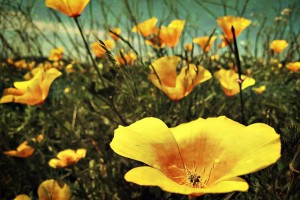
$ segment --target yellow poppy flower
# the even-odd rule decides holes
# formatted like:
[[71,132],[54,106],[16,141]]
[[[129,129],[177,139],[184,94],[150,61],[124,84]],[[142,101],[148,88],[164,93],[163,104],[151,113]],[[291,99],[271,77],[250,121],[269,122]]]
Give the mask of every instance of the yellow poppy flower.
[[62,151],[61,151],[57,154],[57,158],[51,159],[48,163],[50,167],[57,168],[62,168],[70,166],[76,164],[78,161],[86,156],[86,149],[77,149],[76,151],[71,149],[67,149]]
[[[114,28],[110,30],[117,34],[120,35],[122,30],[121,29],[117,27],[118,28]],[[120,38],[114,34],[110,32],[109,34],[113,39],[114,40],[116,41]]]
[[202,66],[195,66],[193,63],[188,66],[184,66],[181,70],[179,74],[177,75],[176,69],[180,61],[180,58],[175,56],[165,56],[160,58],[155,61],[149,66],[152,72],[148,77],[155,86],[161,90],[172,100],[176,101],[181,99],[189,94],[193,89],[197,85],[208,80],[212,77],[211,73]]
[[90,0],[46,0],[46,6],[52,8],[61,12],[70,17],[74,17],[73,18],[80,16],[84,9],[86,7]]
[[255,93],[260,94],[261,94],[266,90],[266,86],[265,85],[255,88],[252,89]]
[[54,68],[49,69],[45,70],[43,66],[39,66],[37,72],[31,80],[19,82],[15,82],[14,85],[17,88],[9,88],[4,90],[4,92],[3,96],[0,100],[0,103],[8,103],[12,102],[30,105],[37,105],[43,103],[47,97],[49,92],[50,87],[53,81],[62,74],[61,72]]
[[16,200],[31,200],[31,199],[28,195],[22,194],[18,195],[13,199]]
[[293,72],[297,72],[300,71],[300,62],[291,62],[286,65],[287,69]]
[[146,37],[148,37],[152,35],[156,29],[156,27],[155,27],[158,20],[156,17],[153,17],[149,19],[142,22],[138,24],[132,28],[132,32],[137,32],[143,36]]
[[71,199],[71,191],[69,187],[66,183],[62,183],[57,181],[53,179],[49,179],[41,183],[38,188],[38,192],[39,200],[67,200]]
[[159,32],[159,39],[165,44],[171,48],[175,47],[178,43],[184,27],[185,23],[185,21],[183,20],[174,20],[167,26],[169,27],[162,26]]
[[[204,36],[202,37],[194,38],[193,41],[195,43],[205,52],[208,52],[210,49],[215,40],[216,40],[217,36],[212,36],[210,39],[210,41],[209,39],[209,36]],[[209,41],[209,42],[208,43],[208,39]]]
[[127,65],[131,66],[134,65],[135,61],[137,60],[137,56],[136,54],[132,52],[129,52],[124,54],[123,52],[123,57],[119,54],[117,58],[117,62],[118,61],[120,65],[125,65],[127,62]]
[[48,58],[48,60],[53,61],[58,61],[62,60],[63,53],[64,49],[61,47],[57,47],[59,48],[52,49]]
[[238,176],[254,172],[264,168],[276,162],[280,156],[280,152],[281,146],[279,136],[272,127],[262,123],[258,123],[247,126],[241,124],[223,116],[220,117],[204,119],[200,118],[194,121],[171,128],[167,127],[164,122],[156,118],[145,118],[126,127],[120,126],[115,130],[114,138],[110,144],[111,148],[119,155],[145,163],[150,166],[135,167],[125,174],[126,181],[146,186],[158,186],[163,190],[174,193],[178,193],[187,195],[198,196],[208,193],[225,193],[235,191],[248,191],[248,185],[246,181]]
[[[106,55],[106,51],[101,45],[99,42],[95,42],[93,43],[92,43],[90,47],[91,47],[92,51],[96,56],[96,57],[100,58],[104,58]],[[110,50],[114,48],[115,46],[115,44],[113,40],[109,39],[104,41],[103,42],[108,50]]]
[[218,25],[221,27],[224,33],[227,40],[232,41],[233,39],[233,35],[231,30],[233,25],[235,32],[235,36],[237,37],[241,34],[243,30],[251,24],[251,21],[242,17],[228,16],[222,16],[224,17],[219,17],[217,20]]
[[270,48],[273,52],[278,53],[282,52],[286,47],[287,49],[288,44],[286,40],[275,40],[270,43]]
[[[219,81],[226,96],[232,96],[239,93],[239,85],[238,80],[239,82],[239,76],[234,70],[230,69],[231,70],[220,69],[220,70],[214,73],[214,75]],[[246,88],[255,84],[255,80],[253,78],[242,75],[242,90],[244,90]]]

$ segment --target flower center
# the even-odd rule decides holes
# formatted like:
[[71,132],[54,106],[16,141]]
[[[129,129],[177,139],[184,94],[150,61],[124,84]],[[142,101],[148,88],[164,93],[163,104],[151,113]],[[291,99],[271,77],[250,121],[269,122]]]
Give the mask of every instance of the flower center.
[[186,176],[185,174],[186,184],[189,185],[191,187],[202,188],[206,187],[207,183],[209,179],[208,177],[206,180],[205,175],[205,168],[202,173],[197,172],[197,168],[196,167],[191,170],[190,171],[187,167],[185,170]]
[[204,186],[201,179],[201,176],[196,173],[192,173],[189,171],[187,171],[187,176],[188,174],[187,178],[190,184],[190,186],[195,187],[200,187],[198,186],[202,187]]
[[175,177],[173,177],[173,180],[182,185],[186,185],[190,187],[197,188],[206,188],[210,180],[211,175],[214,168],[214,164],[213,163],[211,167],[209,167],[209,170],[205,170],[208,168],[203,168],[203,170],[202,171],[197,169],[197,166],[194,165],[191,169],[185,166],[185,169],[180,169],[183,171],[183,175]]

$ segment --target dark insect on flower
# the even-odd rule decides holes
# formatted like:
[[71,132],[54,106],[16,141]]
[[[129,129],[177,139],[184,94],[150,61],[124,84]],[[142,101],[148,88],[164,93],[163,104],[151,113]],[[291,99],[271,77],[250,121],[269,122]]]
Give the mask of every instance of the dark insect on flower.
[[200,178],[202,177],[196,174],[190,174],[188,177],[189,180],[192,185],[193,186],[197,186],[200,182]]

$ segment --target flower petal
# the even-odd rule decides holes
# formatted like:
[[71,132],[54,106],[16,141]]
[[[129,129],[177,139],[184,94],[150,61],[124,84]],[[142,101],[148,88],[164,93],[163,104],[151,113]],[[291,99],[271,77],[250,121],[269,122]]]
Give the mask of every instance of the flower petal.
[[206,193],[224,193],[234,191],[248,191],[248,184],[242,179],[237,177],[220,182],[208,188],[195,188],[184,185],[181,185],[173,181],[166,176],[160,171],[156,169],[149,167],[146,166],[134,168],[125,174],[126,181],[135,183],[140,185],[147,186],[159,186],[162,190],[167,191],[172,193],[176,193],[188,195],[192,195],[199,196]]
[[251,173],[257,171],[266,167],[276,162],[280,158],[281,154],[281,149],[280,136],[275,132],[273,128],[265,124],[260,123],[256,123],[248,126],[240,133],[239,139],[235,143],[237,144],[233,144],[236,149],[235,153],[239,158],[236,162],[228,175],[222,178],[226,179],[226,177],[235,176]]
[[34,86],[39,85],[40,79],[40,78],[44,72],[44,70],[43,66],[41,66],[36,68],[37,70],[36,74],[34,76],[31,80],[26,81],[14,82],[14,86],[22,92],[27,92],[29,87],[30,88],[31,88],[33,84]]
[[160,83],[161,83],[162,87],[167,86],[171,87],[175,87],[176,85],[176,78],[177,76],[176,69],[180,61],[180,58],[175,56],[165,56],[156,60],[151,64],[150,68],[153,72],[152,73],[153,75],[148,77],[152,82],[152,79],[159,79]]
[[63,160],[61,160],[54,158],[55,159],[51,159],[48,163],[50,167],[55,168],[62,168],[67,166],[67,163],[62,161]]
[[154,32],[156,24],[158,20],[156,17],[153,17],[149,19],[142,22],[138,24],[132,28],[132,32],[137,32],[144,36],[144,37],[148,37],[152,35]]
[[75,151],[72,149],[67,149],[62,151],[61,151],[57,154],[57,158],[61,159],[62,160],[66,160],[64,159],[72,160],[70,159],[75,160],[76,160],[77,157]]
[[[183,164],[179,154],[177,145],[175,139],[172,134],[168,128],[161,120],[154,118],[145,118],[127,127],[120,126],[115,130],[115,134],[113,139],[110,145],[113,150],[118,154],[122,156],[143,162],[149,165],[159,169],[166,167],[171,168],[179,168],[183,169]],[[171,177],[172,171],[166,169],[166,171],[169,171]]]
[[51,85],[54,80],[58,77],[62,75],[62,73],[55,68],[52,68],[50,69],[45,72],[45,76],[42,82],[41,88],[42,90],[42,99],[45,100],[47,98],[49,91]]
[[226,180],[230,178],[254,172],[267,166],[275,162],[280,156],[280,142],[278,134],[269,126],[265,124],[254,124],[247,127],[223,116],[223,117],[203,119],[199,119],[189,123],[182,124],[171,129],[179,147],[180,152],[187,168],[191,169],[196,166],[200,170],[212,171],[210,176],[208,185],[214,184],[222,180]]
[[77,1],[71,0],[46,0],[46,6],[57,10],[61,12],[70,17],[76,17],[80,15],[90,0],[75,0]]
[[77,155],[80,159],[85,157],[86,155],[86,149],[82,148],[81,149],[77,149],[76,152]]

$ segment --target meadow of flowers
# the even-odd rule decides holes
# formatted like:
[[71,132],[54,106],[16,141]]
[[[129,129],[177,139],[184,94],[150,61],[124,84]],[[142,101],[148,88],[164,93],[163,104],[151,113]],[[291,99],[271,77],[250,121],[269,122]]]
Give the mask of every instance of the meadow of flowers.
[[[280,1],[263,0],[273,7],[277,17],[247,12],[249,0],[238,1],[214,0],[154,1],[123,0],[117,1],[93,0],[44,0],[2,0],[0,7],[1,30],[0,35],[1,52],[0,63],[0,199],[34,200],[103,199],[264,199],[300,200],[300,30],[296,24],[300,21],[300,2],[291,0],[287,6],[282,7]],[[206,13],[207,19],[201,17],[201,24],[210,24],[202,32],[197,22],[197,14],[189,11],[194,5]],[[42,6],[43,21],[34,19]],[[121,12],[114,10],[114,3],[120,4]],[[166,12],[157,14],[158,5]]]

